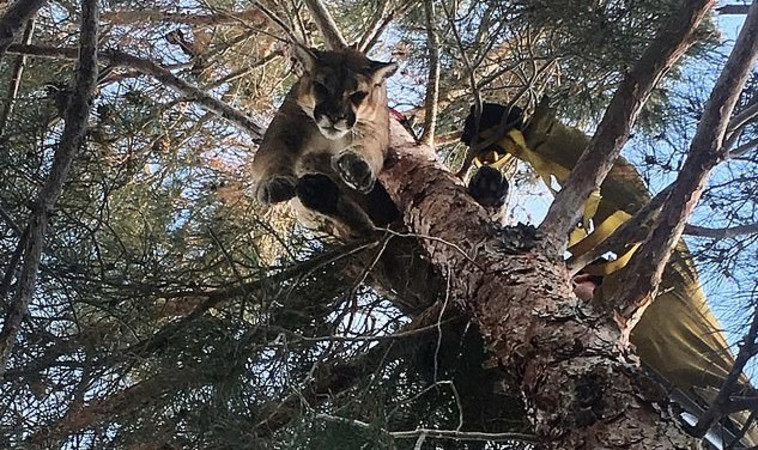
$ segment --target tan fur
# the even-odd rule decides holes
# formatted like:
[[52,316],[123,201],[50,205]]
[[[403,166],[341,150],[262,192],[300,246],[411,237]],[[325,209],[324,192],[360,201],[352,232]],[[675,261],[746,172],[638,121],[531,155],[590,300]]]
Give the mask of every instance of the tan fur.
[[[385,80],[394,70],[394,65],[378,63],[351,49],[338,51],[321,52],[300,50],[299,55],[305,73],[292,88],[268,129],[253,162],[252,169],[258,200],[265,204],[288,200],[284,195],[272,196],[280,185],[295,187],[299,178],[306,174],[320,173],[363,193],[369,192],[373,187],[376,176],[382,168],[388,145],[388,116]],[[338,170],[337,163],[346,153],[351,153],[367,164],[371,175],[358,183]],[[352,96],[359,96],[365,93],[365,98],[358,102]],[[355,124],[350,123],[350,113],[355,115]]]

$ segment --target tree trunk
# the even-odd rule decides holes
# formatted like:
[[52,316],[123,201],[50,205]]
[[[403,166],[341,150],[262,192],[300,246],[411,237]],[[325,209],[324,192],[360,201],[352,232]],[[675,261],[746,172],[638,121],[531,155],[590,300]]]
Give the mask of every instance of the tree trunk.
[[619,331],[612,318],[593,310],[592,305],[580,301],[572,294],[564,261],[548,259],[545,247],[551,247],[530,229],[523,226],[497,231],[483,210],[469,197],[460,181],[438,163],[432,149],[415,144],[399,124],[392,122],[391,155],[379,178],[402,212],[407,226],[417,235],[434,264],[451,272],[450,297],[471,315],[479,327],[492,358],[489,363],[500,368],[510,388],[523,393],[529,418],[545,448],[640,448],[651,449],[690,448],[693,441],[668,417],[664,417],[653,403],[662,396],[651,395],[651,385],[639,368],[635,356],[619,344]]

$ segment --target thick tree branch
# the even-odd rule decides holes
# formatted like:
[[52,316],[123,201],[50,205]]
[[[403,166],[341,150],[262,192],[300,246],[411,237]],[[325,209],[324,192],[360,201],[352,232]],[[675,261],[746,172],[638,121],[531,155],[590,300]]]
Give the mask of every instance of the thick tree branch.
[[[183,80],[164,68],[150,61],[116,50],[98,51],[98,58],[115,66],[128,67],[155,78],[176,92],[190,98],[210,111],[236,125],[247,132],[255,142],[260,142],[264,133],[264,129],[241,111],[209,95],[197,87]],[[9,53],[23,54],[31,56],[61,59],[75,59],[78,51],[72,48],[60,48],[31,45],[13,45],[8,48]]]
[[322,0],[304,0],[307,6],[316,23],[324,38],[327,48],[333,50],[339,50],[348,47],[348,44],[328,11]]
[[435,13],[434,0],[423,0],[426,25],[428,53],[428,78],[426,86],[425,109],[423,132],[420,140],[426,145],[433,147],[436,128],[439,96],[440,68],[440,62],[439,41],[435,24]]
[[26,22],[32,18],[39,8],[41,8],[46,2],[46,0],[18,0],[5,10],[5,12],[0,19],[0,60],[3,57],[7,49],[11,44],[17,32]]
[[116,417],[128,414],[139,408],[149,407],[167,401],[178,391],[207,383],[213,375],[212,371],[206,371],[202,374],[206,377],[198,377],[197,369],[182,368],[173,372],[169,371],[142,381],[108,396],[92,399],[77,407],[72,408],[58,421],[42,428],[28,437],[25,443],[30,448],[59,448],[62,440],[69,436]]
[[[451,296],[460,300],[478,324],[492,358],[491,363],[501,368],[508,383],[522,393],[540,444],[549,449],[584,448],[685,448],[691,441],[675,424],[661,417],[647,402],[638,382],[643,376],[619,355],[617,327],[609,316],[592,310],[592,305],[578,303],[572,295],[564,264],[546,255],[545,248],[550,244],[531,238],[529,228],[507,229],[496,235],[484,210],[472,201],[461,182],[437,161],[433,149],[417,144],[394,120],[391,124],[391,155],[379,178],[402,212],[406,224],[416,235],[434,263],[451,271]],[[592,390],[603,410],[599,415],[591,415],[584,427],[581,409],[592,405],[580,406],[585,388]]]
[[674,247],[682,235],[686,222],[699,199],[710,171],[724,156],[725,150],[723,144],[730,116],[758,55],[758,6],[754,3],[748,15],[730,56],[714,87],[690,147],[689,154],[649,237],[632,259],[623,284],[629,288],[621,290],[609,303],[618,313],[618,320],[625,332],[629,331],[653,299],[666,264]]
[[597,189],[610,171],[622,148],[627,141],[634,121],[653,88],[674,63],[682,56],[693,43],[695,30],[715,2],[714,0],[686,0],[679,11],[675,11],[637,62],[624,77],[612,99],[593,137],[574,168],[566,184],[555,198],[541,227],[553,247],[552,252],[556,257],[563,254],[570,231],[579,220],[583,212],[583,206],[593,191]]
[[65,113],[65,127],[47,179],[40,192],[29,222],[29,234],[23,254],[23,264],[11,308],[0,333],[0,379],[4,374],[23,319],[27,313],[29,305],[34,294],[44,239],[48,226],[49,218],[61,193],[73,160],[86,130],[97,78],[97,61],[98,11],[97,0],[84,0],[82,7],[82,12],[79,53],[73,94]]

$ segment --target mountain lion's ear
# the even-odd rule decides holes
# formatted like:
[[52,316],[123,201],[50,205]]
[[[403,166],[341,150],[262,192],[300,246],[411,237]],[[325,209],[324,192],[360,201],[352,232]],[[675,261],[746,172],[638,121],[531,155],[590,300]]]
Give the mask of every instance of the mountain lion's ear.
[[302,65],[305,72],[312,72],[314,69],[318,59],[319,54],[318,50],[312,48],[308,48],[302,45],[298,44],[294,44],[294,56],[300,63]]
[[378,84],[394,74],[398,68],[398,64],[394,62],[381,62],[372,60],[370,66],[368,70],[368,74],[372,77],[374,82]]

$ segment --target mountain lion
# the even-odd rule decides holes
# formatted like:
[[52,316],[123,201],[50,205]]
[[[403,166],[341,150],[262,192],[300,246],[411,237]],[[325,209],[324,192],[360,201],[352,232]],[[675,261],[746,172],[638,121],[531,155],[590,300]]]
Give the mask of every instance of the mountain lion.
[[373,229],[384,213],[364,206],[379,202],[389,209],[394,208],[386,194],[376,183],[376,177],[383,167],[389,141],[389,118],[385,80],[395,72],[397,64],[370,60],[361,53],[349,48],[337,51],[320,51],[296,46],[296,55],[303,67],[304,73],[291,89],[265,134],[252,166],[257,198],[262,204],[272,204],[286,201],[296,197],[303,206],[333,219],[350,234],[360,234]]

